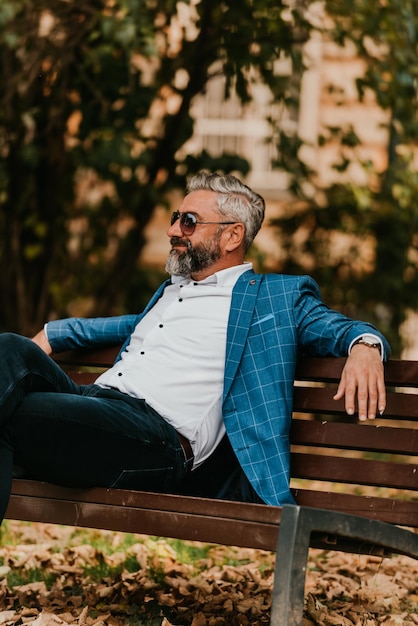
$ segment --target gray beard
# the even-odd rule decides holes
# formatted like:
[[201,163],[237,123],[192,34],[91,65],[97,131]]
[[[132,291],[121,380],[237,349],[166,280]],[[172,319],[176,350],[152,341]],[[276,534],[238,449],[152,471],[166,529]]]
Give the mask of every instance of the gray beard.
[[[198,244],[193,248],[187,239],[188,249],[184,252],[180,253],[175,249],[171,250],[166,262],[165,269],[169,275],[177,275],[186,278],[190,278],[195,273],[207,269],[221,257],[221,251],[219,243],[220,236],[216,236],[206,242]],[[171,243],[179,240],[172,238]]]

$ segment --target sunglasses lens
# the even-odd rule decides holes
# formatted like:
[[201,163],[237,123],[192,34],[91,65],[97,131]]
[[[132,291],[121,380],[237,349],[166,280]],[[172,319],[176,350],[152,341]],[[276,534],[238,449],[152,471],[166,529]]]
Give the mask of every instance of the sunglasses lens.
[[173,212],[171,216],[171,226],[180,218],[180,214],[177,210],[176,212]]
[[180,227],[183,234],[187,236],[191,235],[194,231],[197,223],[196,217],[191,213],[181,213],[178,211],[172,213],[171,218],[171,225],[174,225],[177,220],[180,219]]
[[189,213],[182,213],[180,219],[180,226],[183,234],[187,236],[191,235],[194,231],[196,226],[196,222],[197,222],[196,218],[193,214]]

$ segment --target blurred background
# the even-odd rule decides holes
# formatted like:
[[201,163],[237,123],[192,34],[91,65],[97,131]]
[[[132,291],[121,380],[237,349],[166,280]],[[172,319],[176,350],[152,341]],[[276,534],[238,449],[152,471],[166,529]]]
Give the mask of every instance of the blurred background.
[[259,271],[309,273],[318,281],[325,302],[348,315],[375,323],[390,339],[395,357],[418,358],[418,183],[417,152],[418,0],[291,0],[281,3],[277,0],[183,0],[1,0],[0,11],[0,329],[32,335],[49,319],[74,315],[110,315],[141,310],[164,275],[164,262],[169,249],[166,233],[170,211],[179,207],[187,177],[202,169],[236,174],[267,199],[266,222],[249,255]]

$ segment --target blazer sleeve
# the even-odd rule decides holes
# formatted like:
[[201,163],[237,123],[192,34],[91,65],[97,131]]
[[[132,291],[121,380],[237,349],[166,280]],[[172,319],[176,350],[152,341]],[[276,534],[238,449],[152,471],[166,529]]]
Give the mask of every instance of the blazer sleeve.
[[140,318],[140,315],[128,315],[100,318],[70,318],[48,322],[44,328],[49,342],[54,352],[58,352],[79,347],[90,347],[96,345],[100,345],[124,343],[132,333]]
[[305,276],[299,279],[294,291],[294,309],[298,332],[298,340],[303,352],[323,356],[347,356],[352,341],[364,334],[373,334],[380,338],[383,344],[384,350],[383,358],[386,360],[390,355],[390,347],[388,342],[378,329],[369,323],[352,319],[330,308],[323,303],[317,283],[311,277]]

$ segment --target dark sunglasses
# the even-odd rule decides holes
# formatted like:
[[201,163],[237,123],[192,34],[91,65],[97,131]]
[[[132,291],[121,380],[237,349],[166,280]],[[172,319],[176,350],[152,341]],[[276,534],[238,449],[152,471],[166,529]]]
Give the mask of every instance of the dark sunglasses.
[[172,226],[179,218],[180,222],[180,228],[183,235],[188,236],[192,235],[195,230],[196,226],[200,224],[233,224],[237,222],[231,221],[218,222],[212,221],[198,221],[196,217],[193,213],[187,212],[182,213],[178,211],[172,212],[171,221]]

